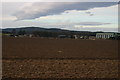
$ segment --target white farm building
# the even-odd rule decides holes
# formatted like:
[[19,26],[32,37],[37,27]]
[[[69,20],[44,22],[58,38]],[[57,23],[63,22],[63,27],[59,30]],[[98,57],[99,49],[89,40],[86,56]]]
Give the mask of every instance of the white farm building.
[[112,37],[116,37],[116,33],[96,33],[96,38],[101,39],[108,39]]

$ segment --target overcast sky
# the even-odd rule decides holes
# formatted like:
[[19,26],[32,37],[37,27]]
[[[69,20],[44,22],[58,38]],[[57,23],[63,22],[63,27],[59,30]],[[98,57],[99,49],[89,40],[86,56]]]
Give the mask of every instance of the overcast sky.
[[117,32],[118,30],[118,3],[116,2],[3,2],[2,5],[2,13],[0,13],[2,16],[0,19],[2,22],[2,28],[21,27],[32,27],[30,26],[49,28],[58,28],[71,30],[86,31],[113,31]]

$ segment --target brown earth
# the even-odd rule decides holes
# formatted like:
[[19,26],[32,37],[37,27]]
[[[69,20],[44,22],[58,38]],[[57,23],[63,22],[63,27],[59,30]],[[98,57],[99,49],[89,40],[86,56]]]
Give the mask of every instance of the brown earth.
[[47,58],[59,58],[80,59],[117,59],[118,55],[118,41],[114,40],[84,40],[66,39],[55,39],[37,38],[12,38],[8,37],[10,38],[3,38],[3,44],[2,48],[3,54],[3,58],[40,58],[44,59]]
[[17,38],[7,37],[3,37],[3,45],[2,50],[3,56],[3,78],[117,78],[118,76],[118,62],[117,58],[118,54],[118,41],[114,40],[85,40],[65,39],[59,39],[35,38]]
[[118,61],[116,60],[40,60],[30,59],[28,60],[3,60],[3,77],[20,78],[117,78],[118,76]]

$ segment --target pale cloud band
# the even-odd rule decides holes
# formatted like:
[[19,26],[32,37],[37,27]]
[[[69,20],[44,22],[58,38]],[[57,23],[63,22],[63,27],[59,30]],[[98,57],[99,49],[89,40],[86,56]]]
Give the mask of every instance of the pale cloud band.
[[110,24],[112,23],[108,23],[96,22],[82,22],[77,24],[78,25],[84,25],[88,26],[86,25],[93,26],[106,25]]
[[55,23],[56,25],[60,24],[65,25],[74,25],[72,26],[76,25],[87,26],[95,26],[104,25],[108,25],[113,23],[109,23],[97,22],[85,22],[73,23],[65,22],[67,23]]

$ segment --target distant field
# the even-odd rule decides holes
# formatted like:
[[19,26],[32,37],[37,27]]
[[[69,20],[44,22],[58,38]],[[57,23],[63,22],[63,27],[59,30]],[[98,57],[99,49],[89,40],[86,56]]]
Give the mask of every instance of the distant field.
[[19,38],[7,37],[3,37],[3,58],[22,58],[29,58],[44,59],[48,58],[55,59],[53,58],[62,59],[117,59],[118,51],[118,41],[114,40],[86,40],[64,39],[56,39],[38,38]]

